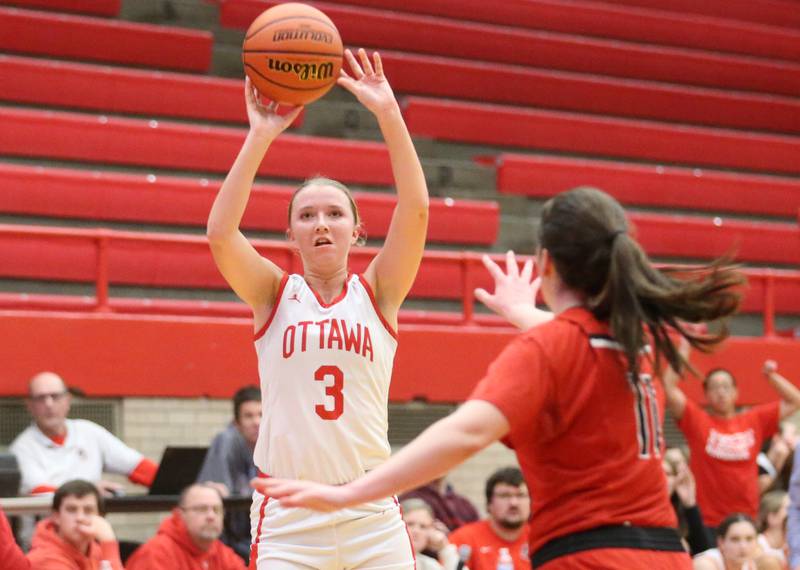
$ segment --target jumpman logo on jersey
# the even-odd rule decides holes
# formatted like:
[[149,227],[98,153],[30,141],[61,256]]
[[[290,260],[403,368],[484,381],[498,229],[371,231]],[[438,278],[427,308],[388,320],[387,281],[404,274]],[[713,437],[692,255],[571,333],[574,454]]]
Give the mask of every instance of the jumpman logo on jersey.
[[293,300],[298,302],[299,303],[301,302],[297,294],[296,293],[289,297],[288,301],[289,300]]

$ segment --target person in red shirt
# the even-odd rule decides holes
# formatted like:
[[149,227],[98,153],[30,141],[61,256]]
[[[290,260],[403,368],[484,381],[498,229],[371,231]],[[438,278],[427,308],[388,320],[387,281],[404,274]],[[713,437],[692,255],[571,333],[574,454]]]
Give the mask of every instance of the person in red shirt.
[[0,568],[7,570],[31,570],[30,562],[15,541],[10,525],[1,507],[0,508]]
[[74,480],[64,484],[56,490],[53,499],[53,514],[48,518],[38,523],[32,539],[32,546],[28,556],[32,570],[123,570],[119,549],[112,527],[103,517],[104,506],[102,497],[94,484],[81,480]]
[[[668,407],[686,438],[690,451],[690,467],[696,479],[697,499],[705,524],[713,529],[732,512],[743,512],[754,518],[758,515],[760,493],[758,479],[757,457],[763,443],[777,431],[780,419],[796,411],[800,403],[800,391],[784,377],[777,373],[777,364],[773,361],[766,361],[763,368],[764,374],[781,397],[780,401],[759,405],[738,413],[735,407],[738,395],[736,380],[730,372],[724,369],[715,369],[707,373],[702,386],[711,411],[707,412],[686,397],[677,384],[677,374],[665,373],[664,380]],[[688,356],[688,345],[682,342],[681,351]]]
[[245,570],[245,566],[240,556],[219,540],[223,524],[223,506],[221,494],[212,484],[202,483],[192,485],[182,492],[178,506],[169,517],[162,522],[156,536],[138,548],[127,561],[126,566],[127,570]]
[[465,525],[450,534],[449,539],[458,549],[462,562],[472,570],[495,570],[498,566],[501,549],[507,549],[516,570],[525,570],[531,567],[528,553],[530,504],[528,491],[521,471],[517,468],[510,467],[498,470],[489,477],[486,484],[486,494],[488,519]]
[[252,484],[285,505],[331,511],[417,485],[441,475],[497,439],[513,446],[532,496],[530,548],[533,567],[548,570],[602,568],[606,570],[687,569],[692,565],[678,538],[662,465],[663,439],[663,388],[654,380],[651,362],[665,362],[680,372],[685,364],[668,333],[674,328],[693,345],[709,347],[722,340],[728,330],[700,335],[681,323],[721,319],[736,312],[740,297],[736,290],[744,282],[740,272],[720,261],[680,275],[655,269],[629,231],[624,211],[614,199],[597,189],[580,188],[554,196],[542,209],[537,257],[542,295],[555,317],[538,311],[533,304],[538,283],[529,281],[533,269],[528,261],[520,275],[513,254],[509,251],[506,274],[486,260],[495,280],[495,293],[475,292],[480,300],[522,329],[532,328],[512,341],[493,363],[465,405],[433,425],[384,464],[351,483],[336,488],[306,481],[265,479]]

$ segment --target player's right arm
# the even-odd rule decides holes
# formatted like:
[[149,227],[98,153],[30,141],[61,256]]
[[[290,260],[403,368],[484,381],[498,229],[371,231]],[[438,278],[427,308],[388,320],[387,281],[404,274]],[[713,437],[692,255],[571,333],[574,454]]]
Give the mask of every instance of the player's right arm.
[[258,168],[267,150],[276,137],[288,127],[303,108],[298,106],[283,117],[277,114],[274,104],[265,106],[259,100],[248,78],[245,83],[245,97],[250,129],[244,143],[213,204],[207,223],[207,237],[217,267],[236,294],[251,307],[256,315],[272,306],[283,271],[275,264],[261,256],[242,234],[239,227]]

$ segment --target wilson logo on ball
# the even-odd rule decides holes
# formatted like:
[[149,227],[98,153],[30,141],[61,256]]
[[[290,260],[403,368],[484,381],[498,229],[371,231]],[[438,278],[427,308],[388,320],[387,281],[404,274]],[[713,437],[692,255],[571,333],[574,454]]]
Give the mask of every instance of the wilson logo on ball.
[[305,28],[291,29],[276,30],[273,34],[273,42],[295,40],[300,40],[333,44],[334,41],[333,34],[327,32]]
[[295,73],[299,79],[304,81],[309,80],[322,80],[331,78],[333,75],[333,63],[294,63],[280,60],[270,57],[268,60],[268,69],[285,73]]

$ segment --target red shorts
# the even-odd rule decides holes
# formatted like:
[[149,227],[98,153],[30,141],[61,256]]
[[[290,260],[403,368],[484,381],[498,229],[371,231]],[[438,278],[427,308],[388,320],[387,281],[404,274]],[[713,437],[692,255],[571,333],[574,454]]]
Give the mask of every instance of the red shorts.
[[615,548],[598,548],[579,552],[558,557],[536,568],[536,570],[691,570],[693,566],[690,556],[686,553],[650,550]]

